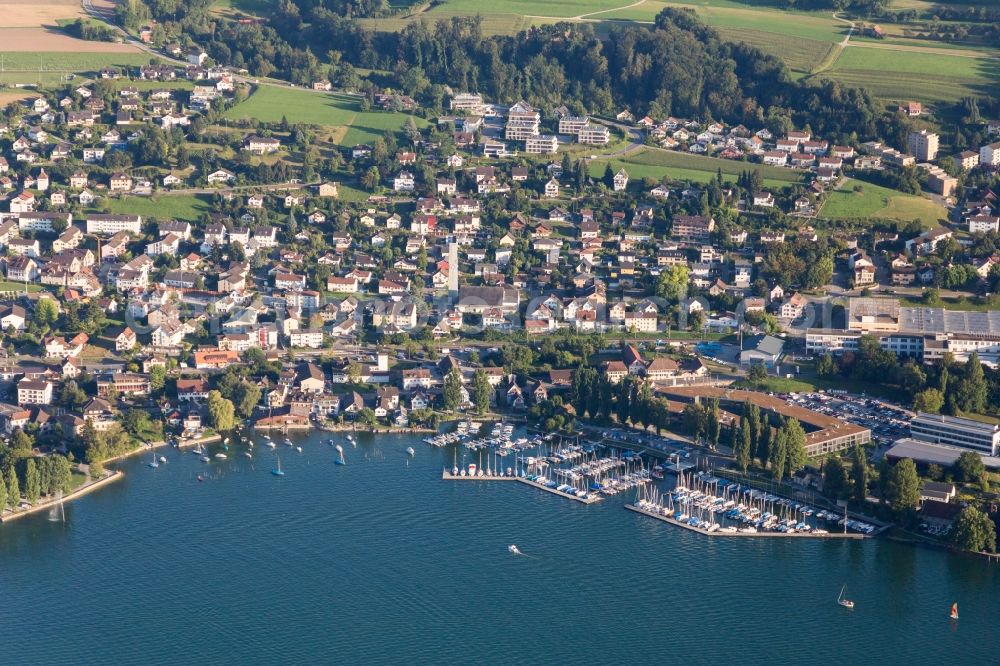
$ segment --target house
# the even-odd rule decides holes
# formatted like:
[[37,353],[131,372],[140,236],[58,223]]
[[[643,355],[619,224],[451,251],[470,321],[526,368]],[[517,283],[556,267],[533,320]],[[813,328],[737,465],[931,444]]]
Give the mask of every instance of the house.
[[244,139],[243,146],[243,150],[257,155],[261,155],[273,153],[279,150],[281,145],[279,140],[272,137],[264,137],[256,135],[250,135]]
[[545,184],[544,189],[544,193],[547,198],[557,198],[559,195],[559,190],[560,186],[558,181],[554,178],[552,178]]
[[795,320],[802,316],[804,309],[807,304],[805,297],[796,292],[782,302],[779,311],[780,317],[791,320]]
[[225,169],[219,169],[209,174],[206,179],[209,184],[222,183],[229,183],[236,180],[236,175],[233,173]]
[[130,327],[126,326],[122,331],[115,336],[115,347],[116,351],[127,351],[133,349],[138,341],[135,332]]
[[629,179],[629,176],[625,169],[620,169],[613,177],[613,191],[622,191],[626,190]]
[[415,180],[413,174],[407,171],[401,171],[393,178],[393,187],[394,191],[412,192],[415,188]]
[[47,405],[51,404],[53,395],[53,384],[47,381],[36,379],[23,378],[17,384],[18,405]]

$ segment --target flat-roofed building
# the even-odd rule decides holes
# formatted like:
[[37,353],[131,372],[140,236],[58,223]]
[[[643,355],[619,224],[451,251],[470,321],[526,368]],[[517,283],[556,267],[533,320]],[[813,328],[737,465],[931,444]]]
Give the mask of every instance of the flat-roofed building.
[[966,418],[920,412],[910,421],[910,436],[917,440],[972,450],[990,456],[996,456],[1000,446],[1000,424],[988,423]]

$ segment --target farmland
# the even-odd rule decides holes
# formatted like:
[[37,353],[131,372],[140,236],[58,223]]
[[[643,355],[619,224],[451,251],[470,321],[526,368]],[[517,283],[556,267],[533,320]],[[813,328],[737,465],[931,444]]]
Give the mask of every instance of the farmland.
[[[613,171],[623,167],[633,179],[649,178],[658,181],[665,177],[690,180],[696,182],[708,182],[721,170],[725,180],[733,182],[742,171],[755,170],[760,172],[765,184],[771,187],[782,188],[801,180],[801,173],[788,169],[671,151],[650,149],[641,149],[635,152],[610,161]],[[591,161],[589,169],[591,176],[600,178],[604,173],[608,159],[600,159]]]
[[[943,207],[923,197],[904,194],[894,190],[869,183],[847,179],[840,189],[830,193],[826,202],[820,211],[820,217],[835,219],[849,219],[880,218],[904,221],[919,219],[926,226],[933,226],[941,219],[945,219],[947,214]],[[854,191],[855,184],[860,187],[860,191]]]
[[703,21],[718,30],[725,39],[745,42],[783,60],[796,77],[816,75],[867,88],[876,95],[890,100],[919,99],[930,102],[958,99],[966,95],[990,95],[988,87],[1000,81],[1000,49],[987,45],[957,45],[939,41],[905,37],[922,28],[922,23],[890,27],[890,39],[873,41],[854,32],[846,49],[838,46],[847,35],[849,26],[826,12],[784,11],[772,7],[747,5],[727,0],[684,0],[678,3],[646,0],[633,4],[623,0],[560,0],[542,5],[526,0],[448,0],[405,16],[362,20],[370,29],[395,32],[414,20],[434,21],[455,16],[481,16],[484,35],[515,34],[530,27],[565,20],[590,22],[602,36],[612,26],[631,21],[649,23],[667,6],[692,7]]
[[974,56],[948,55],[944,52],[901,50],[855,46],[844,50],[831,69],[822,75],[852,85],[867,88],[880,97],[897,100],[914,99],[929,101],[952,100],[968,95],[986,94],[990,86],[1000,82],[1000,60]]
[[[359,98],[342,94],[319,93],[304,89],[282,88],[270,86],[259,86],[247,100],[229,109],[224,116],[230,119],[252,118],[265,122],[278,122],[284,117],[291,123],[299,123],[341,128],[345,130],[337,133],[339,144],[349,146],[371,141],[388,131],[401,131],[409,116],[405,114],[362,110]],[[414,121],[418,127],[426,126],[426,121],[415,117]]]

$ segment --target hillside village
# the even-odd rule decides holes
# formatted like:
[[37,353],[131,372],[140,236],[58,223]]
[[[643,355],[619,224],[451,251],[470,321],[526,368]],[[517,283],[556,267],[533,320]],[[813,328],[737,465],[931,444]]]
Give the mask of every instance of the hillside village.
[[[7,195],[0,226],[4,282],[0,320],[4,333],[6,402],[0,406],[0,431],[32,431],[40,446],[65,446],[66,437],[91,438],[138,409],[178,434],[194,435],[219,424],[206,404],[213,389],[238,404],[237,414],[265,428],[353,422],[399,427],[436,423],[435,409],[558,410],[550,398],[570,388],[574,366],[591,359],[611,385],[635,375],[656,389],[736,379],[756,364],[776,372],[786,355],[856,352],[861,335],[885,335],[884,347],[921,361],[978,358],[992,366],[1000,353],[993,318],[965,318],[962,328],[915,325],[942,312],[938,291],[992,295],[997,279],[998,191],[987,177],[961,189],[937,161],[937,135],[915,131],[903,151],[875,142],[843,146],[804,130],[785,132],[674,118],[591,118],[519,104],[504,108],[471,93],[457,93],[433,126],[301,162],[310,128],[260,122],[219,133],[220,112],[246,92],[226,68],[202,66],[204,54],[194,50],[185,69],[155,64],[124,72],[108,67],[96,80],[30,99],[8,112],[1,128],[0,186]],[[820,213],[825,198],[846,174],[916,174],[924,186],[949,204],[952,217],[934,228],[882,222],[828,224]],[[631,178],[627,167],[594,172],[601,151],[621,141],[740,161],[740,176],[701,182]],[[211,210],[188,220],[129,212],[130,203],[151,197],[162,203],[185,190],[211,197]],[[871,299],[851,300],[886,287],[902,290],[883,300],[924,299],[912,317],[895,315],[895,328],[872,326],[859,312]],[[991,175],[1000,163],[1000,142],[954,158],[964,171]],[[722,360],[695,343],[738,336],[736,354]],[[758,170],[766,165],[795,171],[799,179],[780,187],[765,183]],[[847,294],[847,316],[831,315],[826,288]],[[376,108],[414,104],[389,93],[372,98]],[[347,182],[371,193],[348,201],[343,195]],[[190,92],[165,85],[182,78],[194,82]]]

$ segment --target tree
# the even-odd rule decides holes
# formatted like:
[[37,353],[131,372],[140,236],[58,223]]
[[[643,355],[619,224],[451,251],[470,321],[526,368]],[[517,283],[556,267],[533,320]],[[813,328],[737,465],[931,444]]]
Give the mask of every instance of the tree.
[[33,505],[37,502],[41,494],[41,483],[38,469],[34,459],[28,459],[25,468],[25,497],[28,502]]
[[223,432],[232,430],[235,425],[235,410],[233,402],[223,397],[221,393],[217,390],[213,390],[208,393],[207,405],[209,420],[209,424],[218,432]]
[[20,488],[17,475],[14,466],[12,464],[7,468],[6,479],[7,499],[8,505],[11,509],[16,509],[20,500]]
[[461,403],[461,397],[462,381],[461,374],[457,367],[452,368],[445,380],[442,398],[443,402],[443,406],[446,411],[454,411]]
[[886,486],[886,493],[891,509],[901,518],[911,518],[919,501],[920,485],[915,463],[912,459],[905,458],[899,461],[889,472],[889,476]]
[[39,299],[35,307],[34,319],[40,328],[45,329],[49,327],[55,322],[58,317],[58,309],[56,303],[50,298]]
[[869,469],[866,454],[861,446],[856,444],[853,449],[852,462],[852,471],[851,476],[853,497],[856,502],[864,502],[867,496],[869,481]]
[[164,389],[166,380],[166,367],[159,365],[152,367],[149,374],[150,384],[150,388],[153,393],[158,393]]
[[940,390],[933,388],[928,388],[915,394],[913,408],[917,412],[939,413],[944,405],[945,399]]
[[768,460],[771,468],[772,477],[776,480],[781,480],[784,476],[787,453],[787,436],[784,428],[779,428],[774,435],[773,441],[770,443]]
[[736,446],[734,450],[734,454],[737,462],[741,470],[746,473],[750,463],[751,455],[751,438],[750,427],[747,419],[743,418],[741,421],[738,435],[736,439]]
[[656,295],[661,298],[671,301],[678,301],[686,296],[688,292],[689,274],[689,268],[685,265],[679,264],[675,264],[663,270],[659,276],[656,288]]
[[763,363],[753,363],[750,367],[747,373],[747,380],[755,387],[759,387],[765,383],[768,377],[767,370]]
[[7,505],[7,491],[6,484],[1,474],[0,477],[0,512],[1,514]]
[[826,496],[832,499],[837,499],[846,493],[849,480],[846,471],[842,462],[839,458],[832,458],[827,461],[824,470],[823,487],[823,491]]
[[950,531],[949,538],[958,548],[975,552],[996,552],[996,528],[989,516],[973,506],[967,506],[960,513]]
[[370,407],[365,407],[359,411],[357,420],[370,427],[374,427],[377,421],[374,411]]
[[10,447],[15,459],[30,456],[34,445],[33,441],[30,435],[19,428],[15,430],[11,440]]
[[238,414],[243,418],[249,418],[253,413],[256,406],[259,402],[261,397],[261,390],[255,383],[243,380],[235,389],[233,399]]
[[805,433],[797,419],[792,418],[785,421],[781,428],[785,430],[786,464],[785,472],[790,476],[804,467],[808,461],[808,455],[805,449]]
[[967,451],[962,453],[954,463],[954,471],[957,480],[965,482],[972,482],[980,479],[985,474],[986,469],[981,457],[976,453],[971,451]]
[[479,367],[475,372],[473,382],[473,397],[476,407],[476,411],[480,416],[488,412],[490,405],[490,400],[492,393],[492,387],[484,369]]
[[958,386],[956,398],[958,406],[965,412],[981,413],[986,410],[988,394],[988,388],[980,361],[977,353],[973,352],[965,366],[964,375]]

